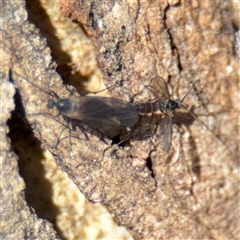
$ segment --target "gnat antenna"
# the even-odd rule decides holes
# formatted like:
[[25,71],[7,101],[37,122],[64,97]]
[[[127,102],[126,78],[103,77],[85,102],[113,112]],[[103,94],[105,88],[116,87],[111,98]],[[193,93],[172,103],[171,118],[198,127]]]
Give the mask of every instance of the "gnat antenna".
[[50,95],[50,96],[55,98],[57,99],[61,98],[53,91],[48,91],[44,89],[37,84],[28,80],[28,79],[20,75],[16,72],[13,73],[15,74],[19,77],[23,79],[30,84],[34,86],[42,91],[47,94]]
[[181,101],[181,106],[195,119],[203,130],[203,126],[202,124],[195,114],[188,109],[183,103],[183,102],[185,99],[189,94],[191,92],[195,85],[198,80],[196,80],[193,84],[192,86],[184,96]]

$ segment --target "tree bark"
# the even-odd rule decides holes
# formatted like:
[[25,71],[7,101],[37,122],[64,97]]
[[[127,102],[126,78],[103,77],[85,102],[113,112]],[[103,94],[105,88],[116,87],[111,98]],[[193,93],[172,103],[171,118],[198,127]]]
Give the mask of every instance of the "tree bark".
[[[43,146],[50,150],[57,162],[74,182],[89,201],[106,205],[119,224],[127,227],[135,239],[217,239],[222,238],[239,239],[238,218],[239,180],[237,168],[239,158],[238,123],[239,110],[236,103],[238,99],[238,65],[234,50],[234,33],[231,21],[231,6],[227,2],[207,1],[128,1],[124,2],[108,1],[100,4],[99,1],[58,1],[62,14],[83,25],[94,45],[97,55],[97,60],[102,72],[104,82],[107,87],[111,86],[111,97],[116,97],[126,101],[146,102],[154,97],[146,87],[154,76],[161,76],[167,81],[170,89],[174,87],[174,94],[182,97],[196,80],[199,80],[192,94],[184,101],[185,105],[190,105],[206,128],[202,131],[197,123],[185,112],[176,112],[171,151],[166,155],[159,146],[159,116],[154,116],[149,125],[149,118],[142,118],[127,136],[128,147],[112,147],[109,139],[102,140],[102,134],[87,126],[84,132],[82,126],[69,135],[69,130],[64,130],[67,124],[62,116],[53,117],[53,111],[46,108],[49,92],[54,91],[59,97],[66,97],[70,95],[55,70],[46,41],[39,37],[39,31],[22,16],[19,22],[15,19],[8,24],[8,30],[3,26],[3,40],[4,51],[9,53],[14,82],[18,89],[25,115],[21,117],[31,128]],[[5,13],[9,13],[10,9],[4,8]]]

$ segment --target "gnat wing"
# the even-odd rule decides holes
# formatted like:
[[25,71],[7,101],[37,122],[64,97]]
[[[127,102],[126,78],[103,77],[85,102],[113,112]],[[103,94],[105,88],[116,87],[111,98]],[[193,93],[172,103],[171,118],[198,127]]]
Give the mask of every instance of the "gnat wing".
[[129,103],[119,99],[114,98],[85,96],[80,96],[79,98],[73,97],[69,98],[72,102],[75,107],[74,110],[66,113],[61,113],[70,118],[83,121],[97,127],[107,127],[110,129],[120,129],[128,127],[134,124],[138,120],[138,115],[134,107]]
[[160,139],[160,146],[164,152],[168,153],[169,150],[171,146],[172,136],[172,116],[170,115],[165,115],[165,117],[164,118],[160,120],[159,124],[160,134],[159,141]]
[[150,85],[148,87],[150,91],[151,91],[155,98],[161,101],[169,100],[170,98],[170,96],[167,84],[166,81],[161,77],[159,76],[152,79]]

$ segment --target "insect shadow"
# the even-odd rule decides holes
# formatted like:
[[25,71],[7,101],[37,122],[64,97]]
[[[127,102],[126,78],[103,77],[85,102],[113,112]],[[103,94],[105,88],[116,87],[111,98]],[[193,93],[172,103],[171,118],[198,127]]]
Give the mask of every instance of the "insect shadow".
[[[116,98],[93,96],[80,95],[78,96],[71,96],[67,98],[60,98],[56,93],[52,91],[48,91],[42,88],[36,84],[21,76],[16,73],[18,76],[42,91],[50,96],[47,106],[48,109],[56,108],[58,112],[58,115],[62,115],[67,122],[68,129],[70,122],[73,128],[79,127],[79,128],[83,129],[83,124],[89,126],[106,137],[112,139],[116,137],[122,129],[126,129],[133,125],[138,119],[138,114],[136,110],[132,104],[128,102]],[[84,133],[86,138],[88,138],[84,131]],[[66,129],[65,127],[62,132]],[[56,143],[58,144],[60,140]]]

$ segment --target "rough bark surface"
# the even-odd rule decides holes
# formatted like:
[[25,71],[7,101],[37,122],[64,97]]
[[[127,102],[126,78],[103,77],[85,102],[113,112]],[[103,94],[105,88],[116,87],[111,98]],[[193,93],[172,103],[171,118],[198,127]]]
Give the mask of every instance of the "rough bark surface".
[[[231,10],[229,3],[219,1],[127,1],[123,4],[112,0],[102,4],[97,1],[59,1],[62,13],[74,20],[82,24],[95,46],[106,86],[115,86],[112,90],[112,96],[133,102],[148,101],[152,96],[145,87],[154,76],[159,75],[166,79],[171,87],[177,85],[176,93],[182,96],[196,79],[200,80],[194,90],[197,97],[187,97],[186,105],[196,107],[195,111],[205,126],[204,131],[186,114],[182,112],[175,115],[177,125],[174,125],[173,146],[168,156],[163,153],[158,144],[158,130],[149,136],[148,132],[152,133],[147,126],[141,128],[141,124],[150,120],[142,119],[130,134],[129,146],[110,148],[111,141],[107,139],[103,142],[101,134],[88,127],[85,131],[78,127],[69,140],[69,131],[64,129],[68,123],[60,116],[46,108],[49,96],[45,91],[54,91],[62,98],[70,95],[54,68],[49,49],[44,38],[40,37],[39,31],[27,21],[26,14],[21,6],[3,4],[4,19],[6,26],[2,26],[2,40],[3,52],[8,54],[8,67],[12,67],[14,83],[19,90],[22,106],[26,115],[21,117],[31,127],[41,143],[51,151],[58,163],[74,181],[82,193],[92,202],[99,202],[107,206],[114,215],[119,224],[124,225],[130,230],[133,237],[137,239],[235,239],[239,238],[239,208],[238,143],[238,120],[239,110],[236,104],[238,100],[238,66],[234,51],[234,33],[230,22]],[[18,76],[21,75],[36,86]],[[157,123],[157,117],[152,120]]]
[[[29,137],[30,129],[22,135],[23,127],[19,127],[19,123],[15,122],[14,126],[12,125],[12,129],[9,129],[9,123],[11,118],[13,118],[12,112],[14,111],[15,105],[14,96],[16,96],[16,90],[13,84],[9,81],[9,77],[8,73],[10,68],[13,67],[13,62],[15,57],[12,46],[14,42],[13,39],[19,37],[19,32],[16,30],[19,23],[14,16],[24,6],[19,3],[15,9],[12,1],[12,4],[1,3],[1,29],[1,40],[0,45],[1,50],[0,54],[1,58],[0,87],[0,97],[1,95],[0,107],[1,111],[0,142],[1,149],[0,150],[1,176],[0,207],[1,222],[0,239],[59,239],[53,227],[53,224],[46,220],[38,217],[34,209],[29,202],[27,202],[25,197],[26,185],[22,177],[19,173],[19,168],[21,168],[21,162],[19,156],[21,156],[22,152],[27,150],[19,149],[18,155],[15,154],[13,150],[13,143],[9,137],[9,132],[14,131],[15,136],[22,136],[14,141],[16,142],[25,142],[22,138],[26,139]],[[19,114],[15,110],[15,115]],[[28,159],[30,162],[32,159]]]

